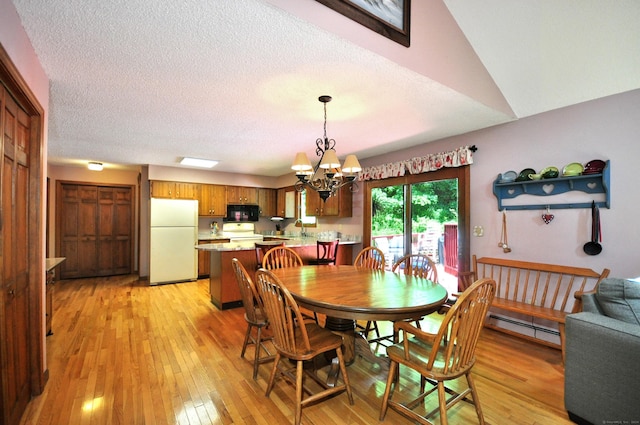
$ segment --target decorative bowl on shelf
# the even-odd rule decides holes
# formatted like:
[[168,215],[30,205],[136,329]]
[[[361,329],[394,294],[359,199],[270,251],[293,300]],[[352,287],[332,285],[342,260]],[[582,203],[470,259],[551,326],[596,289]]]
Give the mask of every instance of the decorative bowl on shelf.
[[504,173],[502,173],[500,179],[500,183],[510,183],[516,180],[517,175],[515,171],[508,171]]
[[535,174],[535,170],[531,168],[526,168],[521,171],[516,179],[516,181],[527,181],[531,178],[530,177],[531,174]]
[[552,167],[547,167],[540,171],[540,173],[543,179],[557,178],[559,175],[559,171],[556,167],[550,166]]
[[567,165],[563,168],[562,176],[577,176],[582,174],[584,169],[584,167],[579,163],[575,162]]
[[606,165],[605,161],[599,160],[593,160],[584,165],[585,166],[583,172],[583,174],[597,174],[602,173]]

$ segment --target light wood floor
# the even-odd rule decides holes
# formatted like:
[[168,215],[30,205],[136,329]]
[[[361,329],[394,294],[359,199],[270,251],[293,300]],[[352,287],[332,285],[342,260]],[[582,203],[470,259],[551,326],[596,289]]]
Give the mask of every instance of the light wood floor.
[[[53,334],[47,338],[47,353],[50,378],[43,394],[31,400],[21,424],[287,424],[293,421],[293,387],[281,379],[268,399],[264,394],[271,364],[261,365],[257,381],[252,380],[252,363],[239,357],[243,336],[246,328],[241,309],[218,311],[208,300],[208,279],[195,282],[151,287],[131,276],[61,281],[55,284]],[[559,351],[510,337],[485,329],[478,350],[478,360],[474,370],[486,421],[490,424],[570,424],[563,406],[563,370]],[[304,424],[377,424],[386,373],[359,357],[348,369],[354,393],[355,406],[349,405],[346,394],[304,409],[302,420]],[[449,421],[453,424],[477,423],[473,406],[461,402],[449,412]],[[411,423],[390,410],[384,423],[403,424]],[[418,376],[410,375],[400,381],[402,385],[414,386]],[[251,359],[253,351],[249,348],[246,358]]]

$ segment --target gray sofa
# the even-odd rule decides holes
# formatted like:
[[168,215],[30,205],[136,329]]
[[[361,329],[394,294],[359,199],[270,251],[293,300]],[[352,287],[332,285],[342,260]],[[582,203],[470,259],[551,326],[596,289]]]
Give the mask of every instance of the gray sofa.
[[583,312],[567,315],[566,324],[565,399],[565,407],[571,420],[579,424],[640,424],[640,282],[609,277],[601,282],[596,292],[582,295]]

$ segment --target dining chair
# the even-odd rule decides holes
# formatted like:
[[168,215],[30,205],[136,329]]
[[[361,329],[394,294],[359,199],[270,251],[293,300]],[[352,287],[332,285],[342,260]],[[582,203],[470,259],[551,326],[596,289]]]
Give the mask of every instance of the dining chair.
[[[253,379],[256,379],[259,365],[271,361],[275,358],[264,344],[264,341],[272,340],[272,337],[265,338],[262,330],[268,326],[268,322],[261,306],[260,299],[253,281],[242,264],[237,258],[232,258],[232,265],[239,288],[245,313],[244,318],[247,323],[247,327],[240,357],[244,358],[247,346],[253,344],[255,348],[253,366]],[[266,353],[266,356],[260,357],[262,350]],[[254,327],[256,330],[256,337],[252,335]]]
[[432,259],[425,255],[421,254],[410,254],[402,257],[395,262],[392,266],[392,271],[423,278],[428,279],[434,282],[438,282],[438,275],[436,263]]
[[[474,405],[480,424],[485,424],[478,395],[471,372],[476,360],[475,352],[479,336],[483,328],[483,322],[496,292],[496,284],[494,280],[486,278],[475,282],[465,291],[451,307],[443,319],[437,333],[428,333],[414,326],[410,322],[402,321],[394,323],[394,332],[402,336],[400,341],[386,349],[390,362],[389,372],[380,412],[380,421],[384,420],[388,406],[415,423],[432,424],[428,419],[439,413],[441,424],[447,425],[447,410],[460,401],[464,400]],[[400,364],[420,374],[420,394],[415,398],[409,394],[410,390],[396,378],[400,371]],[[424,409],[424,402],[427,397],[437,391],[439,407],[423,414],[412,410],[418,408]],[[455,390],[444,383],[462,376],[466,377],[467,387],[460,391],[460,383],[456,382]],[[394,392],[402,393],[404,403],[393,400]],[[427,382],[430,387],[425,390]]]
[[316,259],[309,260],[309,265],[335,265],[337,260],[337,256],[339,247],[339,240],[332,241],[317,241],[316,246],[317,255]]
[[384,254],[382,250],[378,248],[373,246],[368,247],[364,248],[359,252],[354,261],[354,266],[359,267],[375,270],[384,270],[385,264],[385,258]]
[[258,270],[262,265],[262,261],[266,252],[271,249],[278,246],[285,246],[285,243],[283,242],[279,244],[267,243],[260,243],[256,242],[255,245],[256,258],[257,268]]
[[[274,336],[274,345],[276,349],[276,356],[266,391],[267,398],[273,389],[276,376],[278,372],[296,386],[295,405],[295,415],[294,424],[298,425],[301,421],[302,408],[339,393],[346,391],[351,405],[355,404],[353,397],[342,350],[342,340],[341,336],[321,327],[315,322],[305,321],[297,303],[288,290],[274,274],[267,270],[261,269],[256,272],[256,280],[258,292],[262,300],[265,312]],[[329,386],[312,371],[304,367],[305,361],[309,361],[320,355],[334,350],[337,355],[343,382],[341,385]],[[314,393],[305,382],[305,375],[310,377],[318,386]],[[289,362],[281,362],[285,365],[280,369],[280,362],[282,358],[289,359],[291,363],[296,362],[293,368]],[[309,395],[303,399],[303,392]]]
[[302,266],[303,262],[300,256],[292,249],[285,246],[277,246],[265,252],[262,262],[262,267],[268,270],[281,268]]
[[[418,277],[429,280],[433,282],[438,282],[438,270],[435,261],[423,254],[407,254],[396,261],[391,267],[391,271],[395,273],[400,273],[407,275]],[[423,317],[417,317],[414,319],[416,327],[420,328],[420,321]],[[395,334],[386,337],[385,339],[394,340],[395,342]]]
[[[385,266],[385,258],[384,254],[380,248],[373,246],[363,248],[359,253],[354,261],[354,266],[374,270],[384,270]],[[357,325],[357,328],[362,330],[364,337],[370,342],[375,342],[381,339],[379,328],[375,321],[367,321],[365,327]],[[375,332],[376,338],[369,340],[369,335],[371,332]]]

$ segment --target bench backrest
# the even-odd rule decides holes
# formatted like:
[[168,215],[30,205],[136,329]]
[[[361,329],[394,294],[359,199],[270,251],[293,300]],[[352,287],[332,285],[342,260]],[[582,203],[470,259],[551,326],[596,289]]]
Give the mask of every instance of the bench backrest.
[[575,306],[575,293],[594,290],[603,278],[608,276],[609,270],[605,268],[601,274],[591,269],[567,266],[486,257],[478,258],[474,255],[472,260],[476,279],[489,278],[495,280],[497,285],[496,298],[504,299],[566,312],[573,312]]

